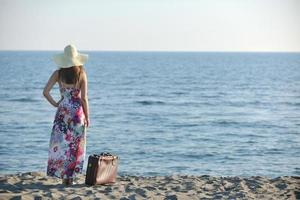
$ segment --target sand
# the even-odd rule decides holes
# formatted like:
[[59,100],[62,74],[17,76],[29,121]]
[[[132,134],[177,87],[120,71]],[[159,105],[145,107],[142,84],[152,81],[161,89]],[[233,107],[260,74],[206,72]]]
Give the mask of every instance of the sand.
[[79,177],[78,184],[66,187],[62,185],[60,179],[48,177],[43,173],[39,172],[31,172],[22,174],[6,175],[0,175],[0,199],[73,199],[75,200],[84,199],[168,199],[172,200],[179,199],[300,199],[300,177],[290,176],[286,176],[274,178],[269,178],[257,176],[253,177],[218,177],[205,175],[201,176],[181,176],[177,175],[158,177],[148,177],[120,176],[114,185],[108,185],[86,186],[84,183],[84,176]]

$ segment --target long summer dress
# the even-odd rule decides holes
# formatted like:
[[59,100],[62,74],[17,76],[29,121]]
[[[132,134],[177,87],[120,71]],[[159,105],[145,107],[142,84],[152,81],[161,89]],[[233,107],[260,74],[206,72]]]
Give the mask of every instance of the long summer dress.
[[64,179],[69,178],[74,178],[77,174],[82,173],[83,165],[85,157],[86,147],[86,129],[84,124],[85,116],[83,111],[82,102],[80,96],[80,89],[72,88],[66,88],[60,87],[61,93],[63,99],[60,103],[57,110],[55,117],[50,139],[49,152],[47,171],[47,176],[53,176]]

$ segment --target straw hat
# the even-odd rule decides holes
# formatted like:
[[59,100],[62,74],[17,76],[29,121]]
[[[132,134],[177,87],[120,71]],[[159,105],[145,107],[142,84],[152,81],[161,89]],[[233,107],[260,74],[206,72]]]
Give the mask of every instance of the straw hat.
[[53,57],[54,62],[58,65],[58,68],[68,68],[74,66],[78,66],[82,65],[87,61],[88,57],[88,55],[86,54],[79,54],[75,46],[73,45],[67,45],[64,49],[64,53],[58,54]]

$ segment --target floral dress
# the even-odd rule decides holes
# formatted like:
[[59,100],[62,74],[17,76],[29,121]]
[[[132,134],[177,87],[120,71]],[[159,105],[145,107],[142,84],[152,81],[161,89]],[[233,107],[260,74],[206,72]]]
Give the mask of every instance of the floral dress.
[[85,157],[86,145],[86,131],[84,123],[85,117],[83,110],[82,103],[80,96],[80,90],[75,88],[61,88],[61,92],[63,99],[60,103],[57,110],[55,117],[50,140],[49,151],[48,163],[47,170],[47,175],[65,179],[66,178],[74,178],[78,173],[82,173],[83,165]]

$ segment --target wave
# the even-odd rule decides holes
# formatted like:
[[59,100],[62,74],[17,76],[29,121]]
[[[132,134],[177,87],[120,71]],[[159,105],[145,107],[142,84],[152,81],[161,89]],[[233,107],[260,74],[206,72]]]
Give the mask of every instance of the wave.
[[10,99],[7,101],[16,102],[37,102],[41,100],[37,99],[27,98],[23,97],[25,98],[18,98]]
[[161,101],[156,101],[148,100],[145,100],[141,101],[136,101],[136,103],[143,105],[162,105],[167,104],[165,102]]
[[270,148],[272,149],[267,149],[265,153],[266,154],[274,154],[278,155],[279,154],[283,154],[283,153],[282,149],[274,148]]
[[217,125],[223,125],[227,126],[234,125],[239,125],[243,123],[243,122],[232,121],[224,120],[221,120],[217,121],[213,121],[210,123]]
[[169,94],[180,95],[184,95],[189,93],[187,92],[172,92]]
[[210,124],[214,126],[215,125],[219,126],[234,127],[240,127],[257,128],[264,128],[268,129],[270,128],[283,129],[288,127],[286,126],[280,125],[269,122],[250,121],[239,121],[223,120],[219,120],[217,121],[213,121],[207,122]]
[[281,103],[289,106],[296,106],[296,107],[300,106],[300,102],[283,102]]
[[178,128],[185,127],[196,127],[202,125],[199,123],[200,124],[192,123],[190,124],[188,123],[184,124],[172,124],[168,126],[170,127],[174,127]]

